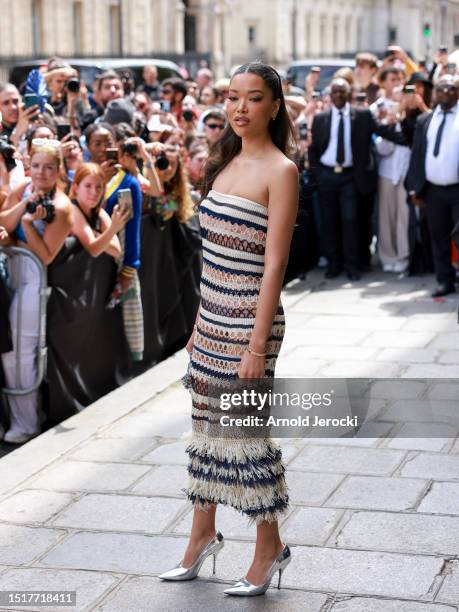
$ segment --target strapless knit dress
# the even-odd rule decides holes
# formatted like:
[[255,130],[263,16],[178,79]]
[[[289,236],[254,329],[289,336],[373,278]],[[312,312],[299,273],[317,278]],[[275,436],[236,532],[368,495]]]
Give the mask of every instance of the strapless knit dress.
[[[182,379],[182,384],[190,391],[192,403],[191,411],[192,429],[187,441],[188,465],[188,487],[182,490],[192,505],[206,511],[210,504],[219,503],[233,507],[247,517],[249,525],[277,521],[289,508],[289,499],[281,448],[271,437],[231,438],[212,436],[209,424],[209,384],[221,384],[238,378],[237,370],[243,353],[248,345],[255,322],[259,292],[263,274],[268,215],[268,209],[259,203],[240,197],[211,190],[199,203],[199,218],[202,238],[203,264],[200,286],[201,300],[193,347],[186,375]],[[280,300],[266,348],[265,378],[274,378],[276,360],[284,337],[285,321],[283,306]]]

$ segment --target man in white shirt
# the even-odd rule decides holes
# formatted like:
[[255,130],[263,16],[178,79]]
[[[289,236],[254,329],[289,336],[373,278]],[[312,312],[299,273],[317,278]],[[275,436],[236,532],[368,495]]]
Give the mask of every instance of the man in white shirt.
[[[378,255],[384,271],[403,272],[407,270],[409,265],[409,243],[408,238],[409,208],[407,202],[407,193],[404,186],[405,177],[408,170],[410,155],[409,147],[393,143],[381,137],[376,137],[375,144],[378,158]],[[396,116],[401,90],[401,72],[398,68],[393,67],[383,70],[379,78],[381,86],[384,90],[385,95],[379,98],[370,108],[377,119],[386,120],[388,115]],[[397,129],[401,129],[398,123]]]
[[425,203],[427,220],[432,241],[432,249],[438,286],[432,294],[433,297],[441,297],[455,292],[455,270],[451,263],[451,237],[453,229],[459,222],[459,82],[450,75],[446,75],[440,79],[435,88],[437,105],[432,113],[425,113],[418,118],[413,141],[412,154],[406,185],[414,203],[421,206]]
[[331,84],[332,108],[315,115],[311,130],[311,143],[308,150],[309,168],[312,180],[316,179],[329,264],[325,278],[336,278],[344,269],[350,281],[360,279],[359,266],[359,200],[370,197],[375,193],[377,180],[376,165],[372,151],[372,135],[376,133],[397,142],[405,143],[405,137],[400,133],[395,133],[394,126],[378,124],[369,110],[349,105],[350,87],[345,79],[337,78]]

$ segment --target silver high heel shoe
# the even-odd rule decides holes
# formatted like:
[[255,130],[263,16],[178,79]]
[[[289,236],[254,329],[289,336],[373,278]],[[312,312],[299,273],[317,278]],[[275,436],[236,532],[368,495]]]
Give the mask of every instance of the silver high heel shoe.
[[196,578],[204,561],[209,555],[213,555],[213,575],[216,571],[216,557],[224,545],[224,538],[220,531],[217,531],[216,534],[205,547],[200,554],[192,566],[188,568],[183,567],[180,562],[173,568],[159,575],[159,578],[164,580],[179,581],[191,580]]
[[283,549],[276,558],[268,571],[267,578],[263,584],[259,585],[255,585],[251,583],[245,578],[241,579],[231,587],[225,590],[223,592],[230,595],[245,596],[254,596],[264,594],[268,588],[274,574],[278,571],[279,575],[278,584],[277,588],[280,589],[282,571],[283,572],[291,560],[291,552],[289,547],[286,543]]

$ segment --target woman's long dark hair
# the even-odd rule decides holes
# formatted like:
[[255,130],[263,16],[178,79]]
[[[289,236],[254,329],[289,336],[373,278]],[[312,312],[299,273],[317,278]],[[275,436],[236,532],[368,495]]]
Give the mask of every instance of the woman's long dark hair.
[[[280,106],[275,119],[270,121],[268,129],[273,143],[286,155],[292,156],[295,141],[293,127],[286,106],[282,86],[281,78],[275,69],[269,65],[259,62],[250,62],[241,66],[233,73],[232,78],[239,74],[251,73],[260,76],[272,92],[274,100],[280,99]],[[204,173],[202,195],[205,196],[209,192],[216,177],[240,151],[242,146],[242,140],[234,131],[228,122],[219,140],[210,147],[209,157],[204,169]]]

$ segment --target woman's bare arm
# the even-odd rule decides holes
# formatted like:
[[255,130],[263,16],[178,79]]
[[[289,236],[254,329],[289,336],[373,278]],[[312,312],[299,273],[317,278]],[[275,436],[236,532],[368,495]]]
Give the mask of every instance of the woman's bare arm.
[[4,226],[8,233],[12,234],[18,225],[25,210],[26,203],[22,198],[25,188],[29,183],[31,181],[26,181],[10,192],[4,204],[0,213],[0,225]]
[[64,244],[65,240],[71,229],[73,224],[73,215],[72,204],[66,195],[62,194],[59,197],[59,203],[56,202],[55,213],[55,218],[51,223],[47,224],[43,237],[38,233],[33,224],[33,220],[35,216],[39,217],[39,209],[44,209],[41,206],[37,207],[37,211],[36,215],[25,214],[22,219],[22,223],[27,241],[27,247],[38,256],[45,265],[49,265],[54,259]]
[[291,240],[297,215],[299,197],[298,192],[298,172],[296,166],[293,162],[287,160],[279,169],[274,169],[270,176],[269,191],[269,213],[266,243],[264,272],[259,293],[255,323],[250,340],[250,348],[257,352],[265,352],[267,341],[271,333],[272,324],[278,307],[281,290],[289,256]]
[[86,251],[93,257],[97,257],[104,252],[108,252],[113,238],[117,239],[113,244],[116,253],[110,252],[109,254],[115,257],[119,257],[121,253],[121,249],[118,238],[116,236],[116,227],[112,225],[108,214],[103,210],[100,211],[101,225],[102,233],[96,237],[93,230],[89,225],[80,210],[74,209],[74,222],[72,232],[78,239]]

